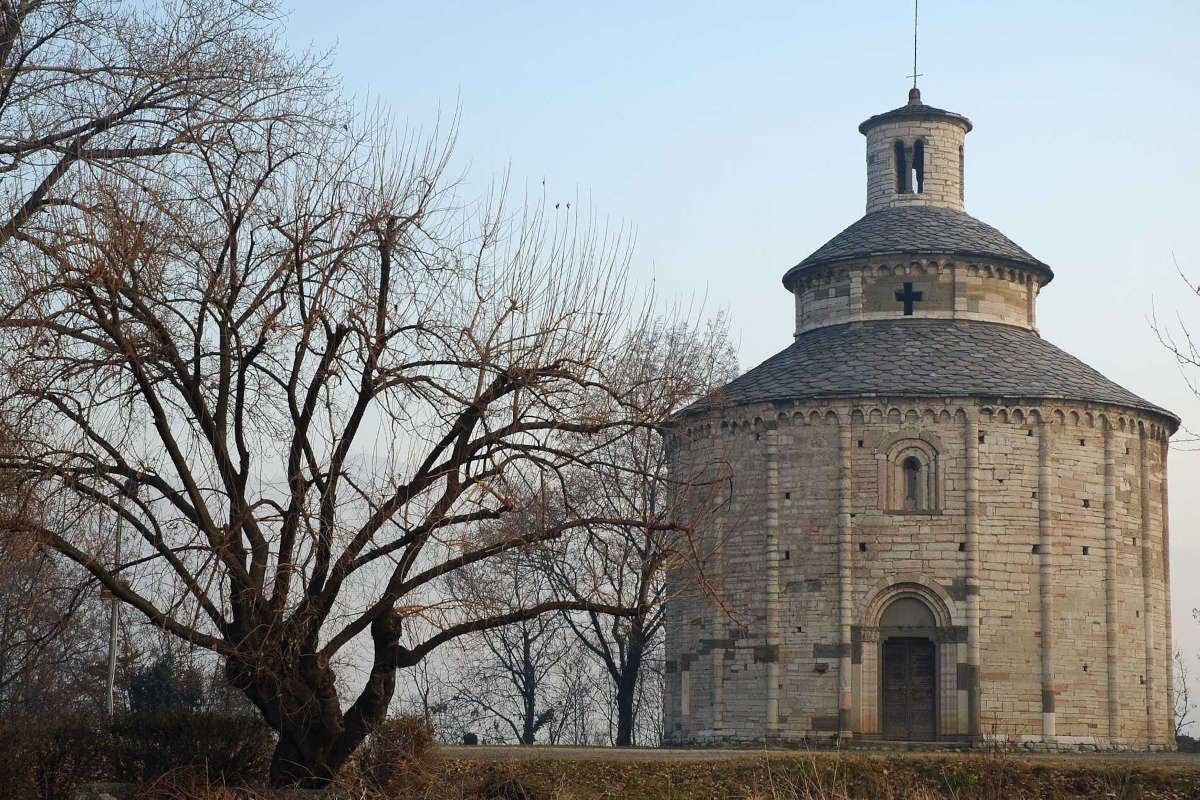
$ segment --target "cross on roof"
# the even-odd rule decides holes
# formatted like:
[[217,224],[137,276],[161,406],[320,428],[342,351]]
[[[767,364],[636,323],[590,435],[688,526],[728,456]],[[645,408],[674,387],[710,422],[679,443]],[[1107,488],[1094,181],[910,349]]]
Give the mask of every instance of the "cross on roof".
[[897,291],[895,294],[895,299],[904,304],[903,314],[907,316],[913,315],[914,307],[914,303],[923,300],[923,292],[919,291],[913,291],[913,285],[910,281],[903,284],[903,291]]

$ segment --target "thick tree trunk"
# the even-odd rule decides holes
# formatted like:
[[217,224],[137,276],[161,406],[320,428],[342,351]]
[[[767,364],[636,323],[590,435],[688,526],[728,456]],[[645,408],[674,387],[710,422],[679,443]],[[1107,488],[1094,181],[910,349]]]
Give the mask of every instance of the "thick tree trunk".
[[522,688],[523,718],[521,744],[526,745],[532,745],[536,742],[537,724],[537,717],[536,708],[538,680],[532,657],[531,647],[528,636],[523,633],[522,666],[522,676],[521,680]]
[[628,653],[624,668],[619,675],[615,675],[617,712],[616,746],[632,746],[635,717],[635,705],[636,695],[645,646],[644,635],[640,618],[636,618],[631,627],[628,643]]
[[278,787],[323,788],[337,775],[371,730],[383,720],[394,692],[396,670],[388,646],[394,639],[391,620],[373,626],[372,632],[376,639],[376,658],[364,689],[352,705],[343,713],[337,692],[333,669],[315,654],[308,654],[282,664],[238,664],[231,661],[225,666],[231,683],[243,691],[260,710],[279,736],[270,767],[270,782]]
[[339,709],[333,716],[320,710],[328,701],[311,692],[306,696],[293,695],[280,704],[281,709],[294,709],[280,714],[277,724],[267,717],[280,735],[269,767],[271,785],[307,788],[323,788],[337,775],[373,728],[384,719],[394,690],[394,669],[382,674],[373,670],[361,695],[343,716]]
[[333,763],[329,757],[329,751],[332,741],[327,737],[307,735],[298,731],[283,730],[279,734],[279,738],[270,763],[270,783],[276,787],[324,788],[340,770],[344,763]]
[[633,743],[634,705],[636,693],[636,674],[626,671],[617,683],[617,726],[615,746],[631,746]]

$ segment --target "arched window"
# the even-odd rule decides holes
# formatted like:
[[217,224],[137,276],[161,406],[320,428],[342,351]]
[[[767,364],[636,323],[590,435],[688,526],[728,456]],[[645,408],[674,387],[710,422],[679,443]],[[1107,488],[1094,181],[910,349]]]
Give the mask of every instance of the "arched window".
[[922,140],[917,140],[913,146],[913,154],[912,163],[913,179],[911,185],[915,187],[915,193],[923,193],[924,173],[924,144]]
[[964,199],[965,175],[964,176],[965,168],[964,149],[961,144],[959,147],[959,178],[960,200]]
[[911,191],[909,184],[909,172],[907,164],[904,142],[897,140],[894,144],[895,163],[896,175],[896,190],[897,194],[903,194]]
[[903,141],[897,139],[894,143],[894,163],[896,174],[896,194],[923,193],[925,167],[924,160],[924,141],[919,139],[914,141],[911,147],[907,147]]
[[903,463],[904,489],[904,509],[909,510],[917,510],[920,506],[921,462],[914,456],[908,456]]
[[935,446],[923,438],[896,438],[880,455],[880,497],[882,509],[896,513],[938,513],[941,506],[941,483],[939,453]]

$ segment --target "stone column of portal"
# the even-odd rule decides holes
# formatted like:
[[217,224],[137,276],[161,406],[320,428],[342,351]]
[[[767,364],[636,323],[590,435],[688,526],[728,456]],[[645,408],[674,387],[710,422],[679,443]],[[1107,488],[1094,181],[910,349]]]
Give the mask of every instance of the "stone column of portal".
[[981,735],[980,628],[979,600],[981,587],[980,575],[979,520],[979,420],[976,412],[972,409],[967,414],[964,436],[965,466],[965,528],[966,574],[965,578],[967,630],[967,685],[968,735],[976,738]]
[[1110,420],[1103,418],[1104,449],[1104,513],[1105,535],[1105,580],[1106,660],[1108,737],[1110,746],[1115,746],[1120,735],[1119,718],[1118,641],[1117,571],[1118,537],[1116,522],[1116,473],[1114,451],[1114,431]]
[[[1160,507],[1161,519],[1161,536],[1163,563],[1164,605],[1165,642],[1164,651],[1167,655],[1165,667],[1166,687],[1174,687],[1171,613],[1169,541],[1169,526],[1167,480],[1167,460],[1169,441],[1164,437],[1160,446],[1162,470],[1161,475],[1161,503]],[[1174,731],[1173,704],[1167,704],[1165,723],[1169,734]]]
[[1139,449],[1141,562],[1143,587],[1143,607],[1142,614],[1144,626],[1145,668],[1146,738],[1149,745],[1155,742],[1156,728],[1154,710],[1155,685],[1154,674],[1154,662],[1153,597],[1151,557],[1150,479],[1149,470],[1149,444],[1145,426],[1139,426]]
[[778,431],[773,427],[766,432],[766,554],[766,601],[765,605],[766,617],[766,722],[765,737],[769,742],[777,736],[779,709],[779,660],[780,656],[779,617],[780,594],[779,589],[779,557],[778,532],[779,524]]
[[1041,645],[1042,724],[1042,736],[1044,741],[1051,742],[1055,740],[1055,694],[1053,678],[1053,648],[1054,630],[1053,601],[1053,565],[1051,549],[1052,544],[1050,510],[1051,492],[1051,455],[1050,426],[1043,420],[1039,423],[1038,456],[1039,589]]
[[838,738],[851,736],[852,688],[851,662],[852,590],[852,507],[851,440],[850,409],[842,409],[839,416],[838,501],[837,525],[838,531],[839,606],[838,673]]

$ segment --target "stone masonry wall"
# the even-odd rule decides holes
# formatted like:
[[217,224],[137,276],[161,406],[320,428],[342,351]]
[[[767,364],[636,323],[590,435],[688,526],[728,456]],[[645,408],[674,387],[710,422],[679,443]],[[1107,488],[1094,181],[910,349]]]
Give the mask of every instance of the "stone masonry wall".
[[827,325],[874,319],[895,319],[903,304],[896,299],[897,285],[902,282],[911,282],[913,291],[921,293],[921,300],[913,303],[913,317],[974,320],[1000,322],[1036,331],[1035,306],[1040,280],[1033,272],[995,262],[928,257],[901,260],[894,257],[847,262],[812,269],[797,277],[792,288],[795,298],[796,334]]
[[[867,213],[899,205],[928,205],[963,211],[963,149],[966,131],[963,122],[948,120],[922,120],[902,118],[894,121],[880,123],[866,131],[866,155],[868,174]],[[895,142],[901,142],[906,149],[906,163],[911,164],[912,146],[918,139],[924,143],[924,171],[923,192],[901,193],[897,192],[898,184],[896,175]]]
[[[937,736],[944,739],[999,737],[1057,747],[1171,747],[1170,660],[1164,495],[1166,432],[1158,418],[1124,409],[1065,402],[1029,401],[1018,407],[965,399],[934,401],[878,400],[734,408],[675,430],[672,453],[682,472],[720,462],[733,478],[729,495],[710,518],[699,535],[706,576],[724,603],[707,598],[692,575],[673,573],[668,604],[666,739],[672,743],[786,741],[879,734],[879,618],[889,601],[916,596],[937,618]],[[919,511],[898,509],[888,459],[917,445],[931,453],[931,505]]]

